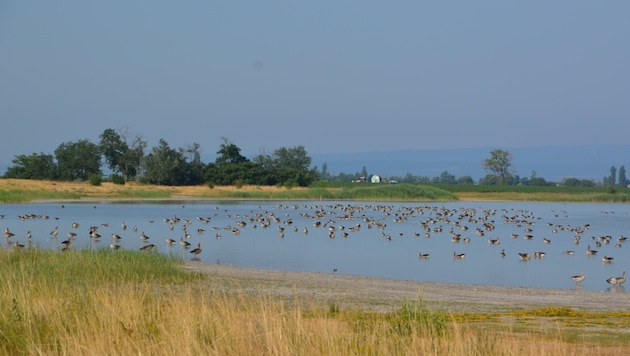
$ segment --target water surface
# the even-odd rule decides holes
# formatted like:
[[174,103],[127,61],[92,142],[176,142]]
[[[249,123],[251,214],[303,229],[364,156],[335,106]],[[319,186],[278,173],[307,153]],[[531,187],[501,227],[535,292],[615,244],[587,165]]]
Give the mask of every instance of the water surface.
[[[2,240],[2,248],[11,249],[16,241],[31,248],[60,250],[69,233],[77,233],[70,249],[109,249],[113,232],[123,237],[116,243],[124,249],[137,249],[153,243],[157,251],[187,260],[196,259],[208,263],[268,269],[352,274],[406,280],[569,289],[573,288],[623,293],[625,287],[611,288],[606,279],[619,275],[629,266],[630,256],[619,237],[630,236],[630,207],[624,204],[497,202],[408,203],[343,202],[195,201],[72,203],[22,204],[0,204],[0,225],[16,235]],[[189,241],[191,248],[184,248],[178,243],[169,247],[166,238]],[[586,278],[578,287],[570,277],[585,272]],[[100,238],[89,237],[90,226],[97,226]],[[202,252],[196,257],[189,252],[202,242]],[[530,261],[523,261],[518,253],[530,253]],[[613,263],[602,263],[603,256],[614,257]],[[587,245],[598,252],[594,255],[587,255]],[[453,253],[466,254],[463,259],[453,259]],[[545,252],[544,258],[534,258],[534,252]],[[431,254],[429,259],[419,259],[419,253]],[[49,234],[57,227],[59,232],[56,238]],[[139,236],[142,232],[150,238],[144,242]],[[459,243],[451,240],[455,233],[460,236]],[[30,240],[25,237],[28,231],[33,235]],[[498,246],[488,243],[498,239]]]

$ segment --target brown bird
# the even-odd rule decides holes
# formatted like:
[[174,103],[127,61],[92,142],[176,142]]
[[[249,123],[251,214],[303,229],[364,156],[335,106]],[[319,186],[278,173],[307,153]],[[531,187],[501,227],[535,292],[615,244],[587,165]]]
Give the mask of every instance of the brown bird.
[[194,258],[198,258],[197,257],[201,252],[202,251],[201,247],[202,243],[200,241],[198,244],[198,247],[190,251],[191,252],[189,253],[194,255]]
[[576,275],[571,277],[576,283],[576,285],[580,284],[585,278],[585,275],[583,271],[580,275]]
[[144,246],[139,249],[143,251],[149,251],[156,247],[155,246],[154,244],[148,244]]

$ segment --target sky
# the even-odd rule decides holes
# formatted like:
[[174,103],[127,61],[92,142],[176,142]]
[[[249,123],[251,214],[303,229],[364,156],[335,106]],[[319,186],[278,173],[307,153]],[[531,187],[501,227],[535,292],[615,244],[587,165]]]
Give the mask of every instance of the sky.
[[626,144],[630,127],[630,2],[626,1],[384,1],[180,1],[0,0],[0,164],[8,164],[17,154],[52,153],[62,143],[86,139],[98,143],[100,133],[109,128],[144,138],[152,149],[162,137],[173,149],[199,143],[203,154],[215,154],[226,138],[241,148],[241,153],[250,157],[282,147],[304,146],[308,153],[345,153],[415,149],[497,148],[599,144]]

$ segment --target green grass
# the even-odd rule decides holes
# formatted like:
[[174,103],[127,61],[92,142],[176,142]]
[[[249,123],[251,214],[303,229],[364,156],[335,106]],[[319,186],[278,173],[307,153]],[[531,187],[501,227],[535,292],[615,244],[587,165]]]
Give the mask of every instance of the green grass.
[[0,202],[6,203],[7,202],[28,202],[36,200],[56,200],[75,199],[79,199],[82,197],[80,195],[75,193],[57,192],[51,192],[47,191],[43,192],[28,191],[24,191],[17,189],[15,190],[0,190]]
[[136,189],[123,189],[118,192],[118,197],[128,198],[151,199],[168,198],[170,197],[170,193],[162,191],[156,191]]

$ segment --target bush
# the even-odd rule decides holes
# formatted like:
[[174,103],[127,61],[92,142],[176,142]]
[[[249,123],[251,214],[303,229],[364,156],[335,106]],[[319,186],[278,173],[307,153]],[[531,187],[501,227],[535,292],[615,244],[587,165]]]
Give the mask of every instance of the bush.
[[209,189],[214,189],[215,187],[215,183],[211,181],[207,182],[206,185],[207,185]]
[[113,183],[119,185],[124,185],[125,183],[124,177],[118,174],[113,174],[111,177],[112,184]]
[[89,176],[89,184],[93,186],[100,186],[102,182],[102,178],[101,175],[95,174],[93,174]]

